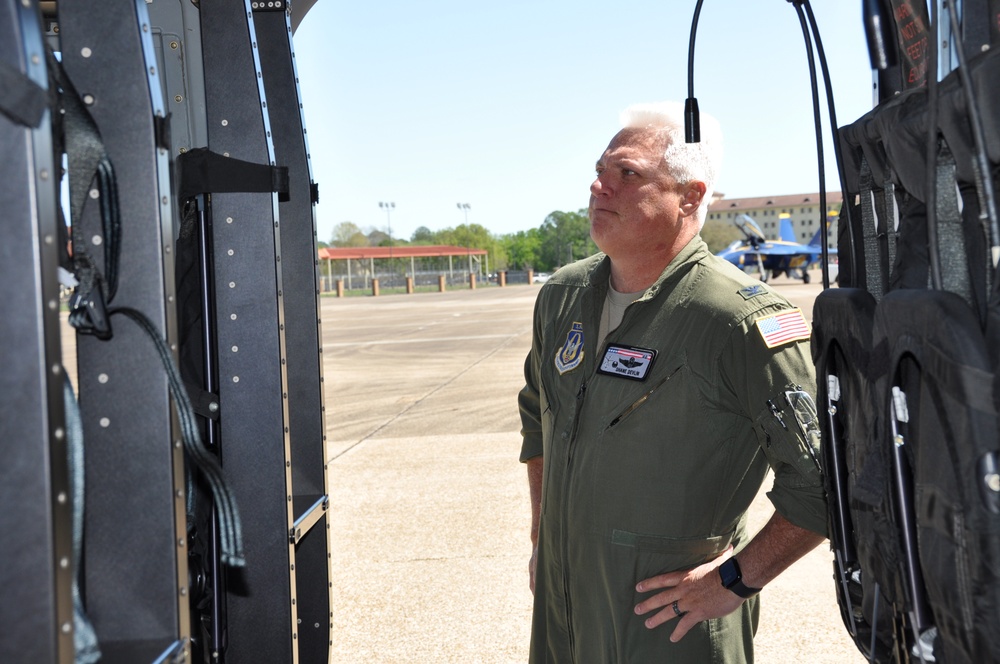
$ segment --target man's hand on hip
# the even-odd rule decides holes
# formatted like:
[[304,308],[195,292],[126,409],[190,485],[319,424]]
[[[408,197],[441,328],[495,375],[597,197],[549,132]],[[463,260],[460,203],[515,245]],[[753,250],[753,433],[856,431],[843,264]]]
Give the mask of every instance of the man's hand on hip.
[[723,586],[717,568],[734,553],[731,546],[716,559],[692,569],[659,575],[640,581],[636,587],[636,591],[642,593],[663,589],[660,593],[647,598],[634,607],[636,615],[644,615],[660,610],[646,619],[645,626],[651,629],[672,620],[680,618],[670,637],[671,642],[677,642],[694,626],[701,621],[727,615],[737,609],[744,600]]

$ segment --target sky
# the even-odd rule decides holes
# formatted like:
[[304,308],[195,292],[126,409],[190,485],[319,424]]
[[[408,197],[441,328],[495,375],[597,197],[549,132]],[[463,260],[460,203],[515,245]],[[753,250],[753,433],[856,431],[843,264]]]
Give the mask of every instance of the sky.
[[[328,241],[340,222],[352,222],[365,231],[377,229],[407,241],[419,226],[435,231],[475,222],[497,235],[537,228],[552,211],[574,211],[587,207],[595,162],[619,127],[619,112],[631,103],[687,98],[687,51],[695,0],[633,0],[619,5],[593,0],[508,0],[504,2],[445,0],[362,2],[319,0],[306,15],[293,36],[313,176],[321,195],[316,210],[318,240]],[[698,23],[693,88],[701,110],[719,119],[725,138],[725,157],[716,190],[732,198],[818,192],[819,184],[813,110],[805,45],[796,12],[789,0],[705,0]],[[872,74],[865,45],[860,2],[813,0],[812,5],[829,65],[838,125],[847,125],[872,108]],[[822,88],[827,191],[840,191]]]

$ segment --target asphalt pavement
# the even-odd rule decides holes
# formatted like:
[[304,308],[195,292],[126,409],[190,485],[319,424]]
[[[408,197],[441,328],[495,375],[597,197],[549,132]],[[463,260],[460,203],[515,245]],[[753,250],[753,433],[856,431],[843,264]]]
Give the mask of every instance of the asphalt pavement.
[[[517,461],[520,441],[516,396],[523,384],[522,365],[530,344],[531,314],[538,286],[523,285],[375,297],[321,298],[334,600],[333,663],[491,663],[526,662],[531,608],[527,573],[530,515],[525,467]],[[831,551],[823,544],[774,581],[762,592],[762,618],[756,641],[758,663],[860,664],[865,661],[848,637],[835,601]],[[812,302],[821,289],[818,271],[809,285],[785,278],[771,282],[811,319]],[[772,509],[762,491],[750,513],[754,531],[766,521]]]

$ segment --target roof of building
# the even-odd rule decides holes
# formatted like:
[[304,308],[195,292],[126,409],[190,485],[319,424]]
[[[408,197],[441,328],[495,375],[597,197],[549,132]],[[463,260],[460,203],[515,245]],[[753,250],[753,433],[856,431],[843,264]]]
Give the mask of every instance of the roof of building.
[[389,247],[385,246],[367,247],[338,247],[320,248],[317,255],[321,259],[339,260],[348,259],[369,259],[425,257],[484,255],[488,254],[486,250],[464,247],[445,245],[408,245]]
[[[819,205],[820,193],[807,193],[789,195],[756,197],[746,198],[719,199],[710,204],[709,212],[717,212],[738,209],[759,209],[773,207],[789,207],[807,205]],[[838,204],[842,202],[842,195],[840,191],[826,193],[826,205]]]

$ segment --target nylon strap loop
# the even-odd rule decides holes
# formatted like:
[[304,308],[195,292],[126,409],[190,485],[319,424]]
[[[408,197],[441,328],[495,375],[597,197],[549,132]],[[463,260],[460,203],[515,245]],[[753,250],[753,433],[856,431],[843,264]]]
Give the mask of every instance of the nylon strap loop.
[[935,180],[938,247],[941,269],[941,277],[943,289],[957,294],[974,309],[972,290],[968,268],[968,258],[964,235],[962,214],[959,209],[959,200],[956,181],[956,163],[952,153],[946,143],[939,141]]
[[179,175],[178,198],[182,201],[194,196],[205,193],[279,193],[279,200],[288,200],[289,181],[287,168],[255,163],[224,156],[211,151],[207,148],[195,148],[181,155],[176,160]]
[[872,172],[863,152],[861,156],[859,179],[864,252],[866,281],[867,289],[878,302],[885,293],[882,259],[878,242]]

